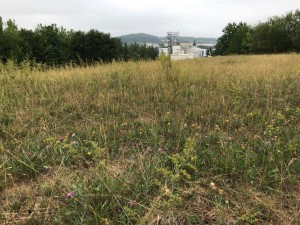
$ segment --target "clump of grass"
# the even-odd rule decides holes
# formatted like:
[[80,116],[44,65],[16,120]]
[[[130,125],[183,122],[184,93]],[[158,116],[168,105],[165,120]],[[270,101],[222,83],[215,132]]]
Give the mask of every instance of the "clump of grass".
[[0,63],[0,167],[1,215],[5,223],[19,222],[26,224],[199,224],[209,223],[230,224],[296,224],[299,219],[299,183],[300,161],[299,157],[300,105],[300,59],[298,55],[244,56],[221,57],[172,62],[166,58],[152,62],[115,63],[82,68],[70,66],[45,70],[37,65],[33,67],[29,61],[17,66],[11,60],[5,65]]

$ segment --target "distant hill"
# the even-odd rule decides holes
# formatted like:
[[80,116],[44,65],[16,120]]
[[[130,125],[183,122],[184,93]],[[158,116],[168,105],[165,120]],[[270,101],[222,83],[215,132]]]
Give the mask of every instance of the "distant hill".
[[123,43],[132,44],[136,42],[137,43],[155,43],[159,44],[161,41],[158,37],[153,35],[142,33],[135,33],[137,34],[133,34],[123,35],[119,37]]
[[[119,37],[123,43],[132,44],[136,42],[137,43],[154,43],[158,44],[161,43],[162,40],[166,40],[168,38],[164,37],[158,37],[153,35],[142,33],[135,33],[137,34],[133,34],[123,35]],[[196,43],[207,44],[216,44],[217,40],[216,38],[204,38],[200,37],[198,38],[192,37],[188,37],[180,36],[179,40],[180,40],[181,43],[192,43],[195,39]]]

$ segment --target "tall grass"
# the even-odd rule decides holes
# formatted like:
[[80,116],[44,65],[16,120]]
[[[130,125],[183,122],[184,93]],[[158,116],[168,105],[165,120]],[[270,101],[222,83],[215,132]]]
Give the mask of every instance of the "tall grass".
[[0,187],[2,198],[0,204],[2,219],[5,223],[19,222],[25,224],[261,224],[296,224],[300,219],[299,210],[300,132],[300,57],[296,55],[263,55],[259,56],[239,56],[210,58],[171,62],[167,59],[151,62],[114,63],[83,68],[70,66],[44,71],[25,62],[20,67],[11,62],[5,65],[0,64]]

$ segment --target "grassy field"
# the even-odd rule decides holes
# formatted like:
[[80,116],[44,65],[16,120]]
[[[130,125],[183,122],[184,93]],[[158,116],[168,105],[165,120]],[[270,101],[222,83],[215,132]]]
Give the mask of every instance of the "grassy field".
[[0,64],[0,224],[172,224],[299,224],[300,218],[300,55],[289,55],[235,56],[197,59],[170,63],[166,58],[151,62],[114,63],[107,65],[99,65],[83,68],[69,66],[64,68],[43,71],[32,67],[27,63],[17,66],[10,62],[6,65]]

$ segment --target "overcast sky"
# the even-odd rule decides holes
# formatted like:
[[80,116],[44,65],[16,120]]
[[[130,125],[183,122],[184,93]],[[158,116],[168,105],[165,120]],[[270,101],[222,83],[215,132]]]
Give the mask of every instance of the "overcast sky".
[[115,36],[132,33],[147,33],[160,36],[165,36],[167,31],[179,31],[181,36],[206,37],[219,37],[222,33],[222,29],[230,22],[246,22],[252,25],[256,24],[260,21],[265,21],[270,17],[277,15],[282,15],[289,11],[293,11],[300,8],[300,0],[0,0],[0,14],[5,22],[8,19],[14,19],[19,28],[34,29],[40,23],[46,25],[54,23],[65,28],[70,29],[87,31],[90,29],[96,29]]

